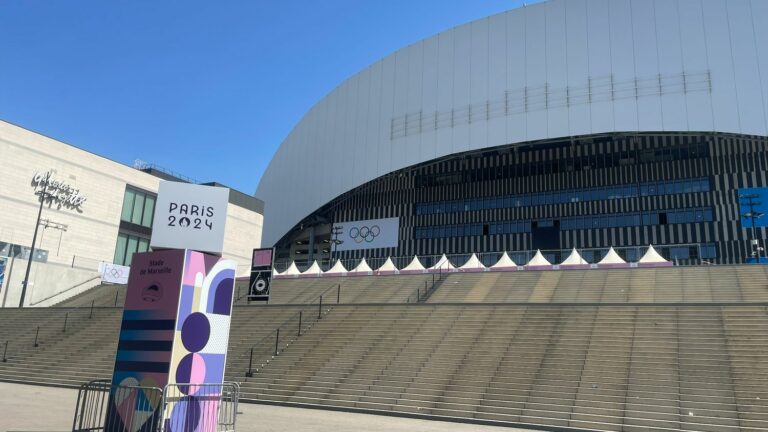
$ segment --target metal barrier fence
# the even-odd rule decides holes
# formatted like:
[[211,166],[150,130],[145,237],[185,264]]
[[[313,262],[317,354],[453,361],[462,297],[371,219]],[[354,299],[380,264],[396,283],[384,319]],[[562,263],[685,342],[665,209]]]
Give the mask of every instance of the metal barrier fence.
[[99,431],[112,432],[124,431],[139,432],[149,432],[158,431],[161,424],[161,414],[160,405],[163,398],[162,390],[157,387],[144,387],[136,385],[113,385],[107,380],[97,380],[82,385],[79,389],[72,430],[80,432],[95,432]]
[[163,420],[162,431],[167,432],[184,431],[231,432],[235,431],[237,410],[239,399],[239,384],[233,383],[226,383],[222,384],[170,384],[166,386],[163,395]]
[[184,431],[228,432],[235,430],[240,388],[238,383],[210,384],[169,384],[162,391],[160,388],[135,385],[114,385],[108,380],[95,380],[82,385],[79,389],[72,430],[74,432],[161,432]]

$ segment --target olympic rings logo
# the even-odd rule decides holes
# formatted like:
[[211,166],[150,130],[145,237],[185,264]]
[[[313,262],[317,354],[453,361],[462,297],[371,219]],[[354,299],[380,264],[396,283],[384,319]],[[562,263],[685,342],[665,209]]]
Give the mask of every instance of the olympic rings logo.
[[378,225],[374,225],[370,227],[366,226],[359,227],[354,227],[350,228],[349,233],[349,237],[353,239],[357,243],[361,243],[364,241],[370,243],[380,234],[381,230]]

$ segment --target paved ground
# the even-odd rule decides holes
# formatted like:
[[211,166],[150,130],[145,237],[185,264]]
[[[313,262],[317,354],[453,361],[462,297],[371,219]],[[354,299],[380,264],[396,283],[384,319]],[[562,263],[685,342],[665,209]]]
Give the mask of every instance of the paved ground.
[[[495,432],[511,432],[519,429],[504,428],[392,417],[318,410],[247,404],[241,404],[237,430],[245,432],[286,432],[290,431],[323,432],[327,431],[342,432],[357,432],[361,431],[382,432],[410,432],[414,431],[433,432],[455,432],[462,431]],[[74,409],[77,395],[76,390],[13,384],[0,382],[0,431],[71,431]]]

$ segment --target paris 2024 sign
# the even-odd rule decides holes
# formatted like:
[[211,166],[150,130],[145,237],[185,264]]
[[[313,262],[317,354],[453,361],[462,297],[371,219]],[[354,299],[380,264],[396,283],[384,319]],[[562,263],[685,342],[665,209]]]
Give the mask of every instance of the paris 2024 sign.
[[188,249],[220,255],[223,249],[224,234],[229,194],[229,189],[220,187],[198,185],[167,181],[161,181],[159,188],[152,229],[151,245],[152,249]]

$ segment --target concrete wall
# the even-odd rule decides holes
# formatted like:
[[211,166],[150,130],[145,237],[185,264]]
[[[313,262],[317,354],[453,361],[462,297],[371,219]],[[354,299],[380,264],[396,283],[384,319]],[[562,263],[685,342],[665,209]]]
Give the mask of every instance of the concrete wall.
[[[43,307],[55,304],[89,289],[101,283],[100,274],[96,271],[79,268],[75,268],[62,264],[33,262],[30,273],[30,282],[25,299],[25,306]],[[20,294],[28,260],[10,257],[4,286],[0,292],[0,307],[17,307],[19,304]]]
[[310,109],[281,144],[260,181],[256,196],[265,201],[264,245],[272,245],[300,220],[339,195],[387,173],[447,155],[484,148],[544,139],[623,131],[712,131],[759,135],[768,135],[768,26],[768,3],[764,0],[554,0],[517,9],[458,26],[398,50],[346,80]]

